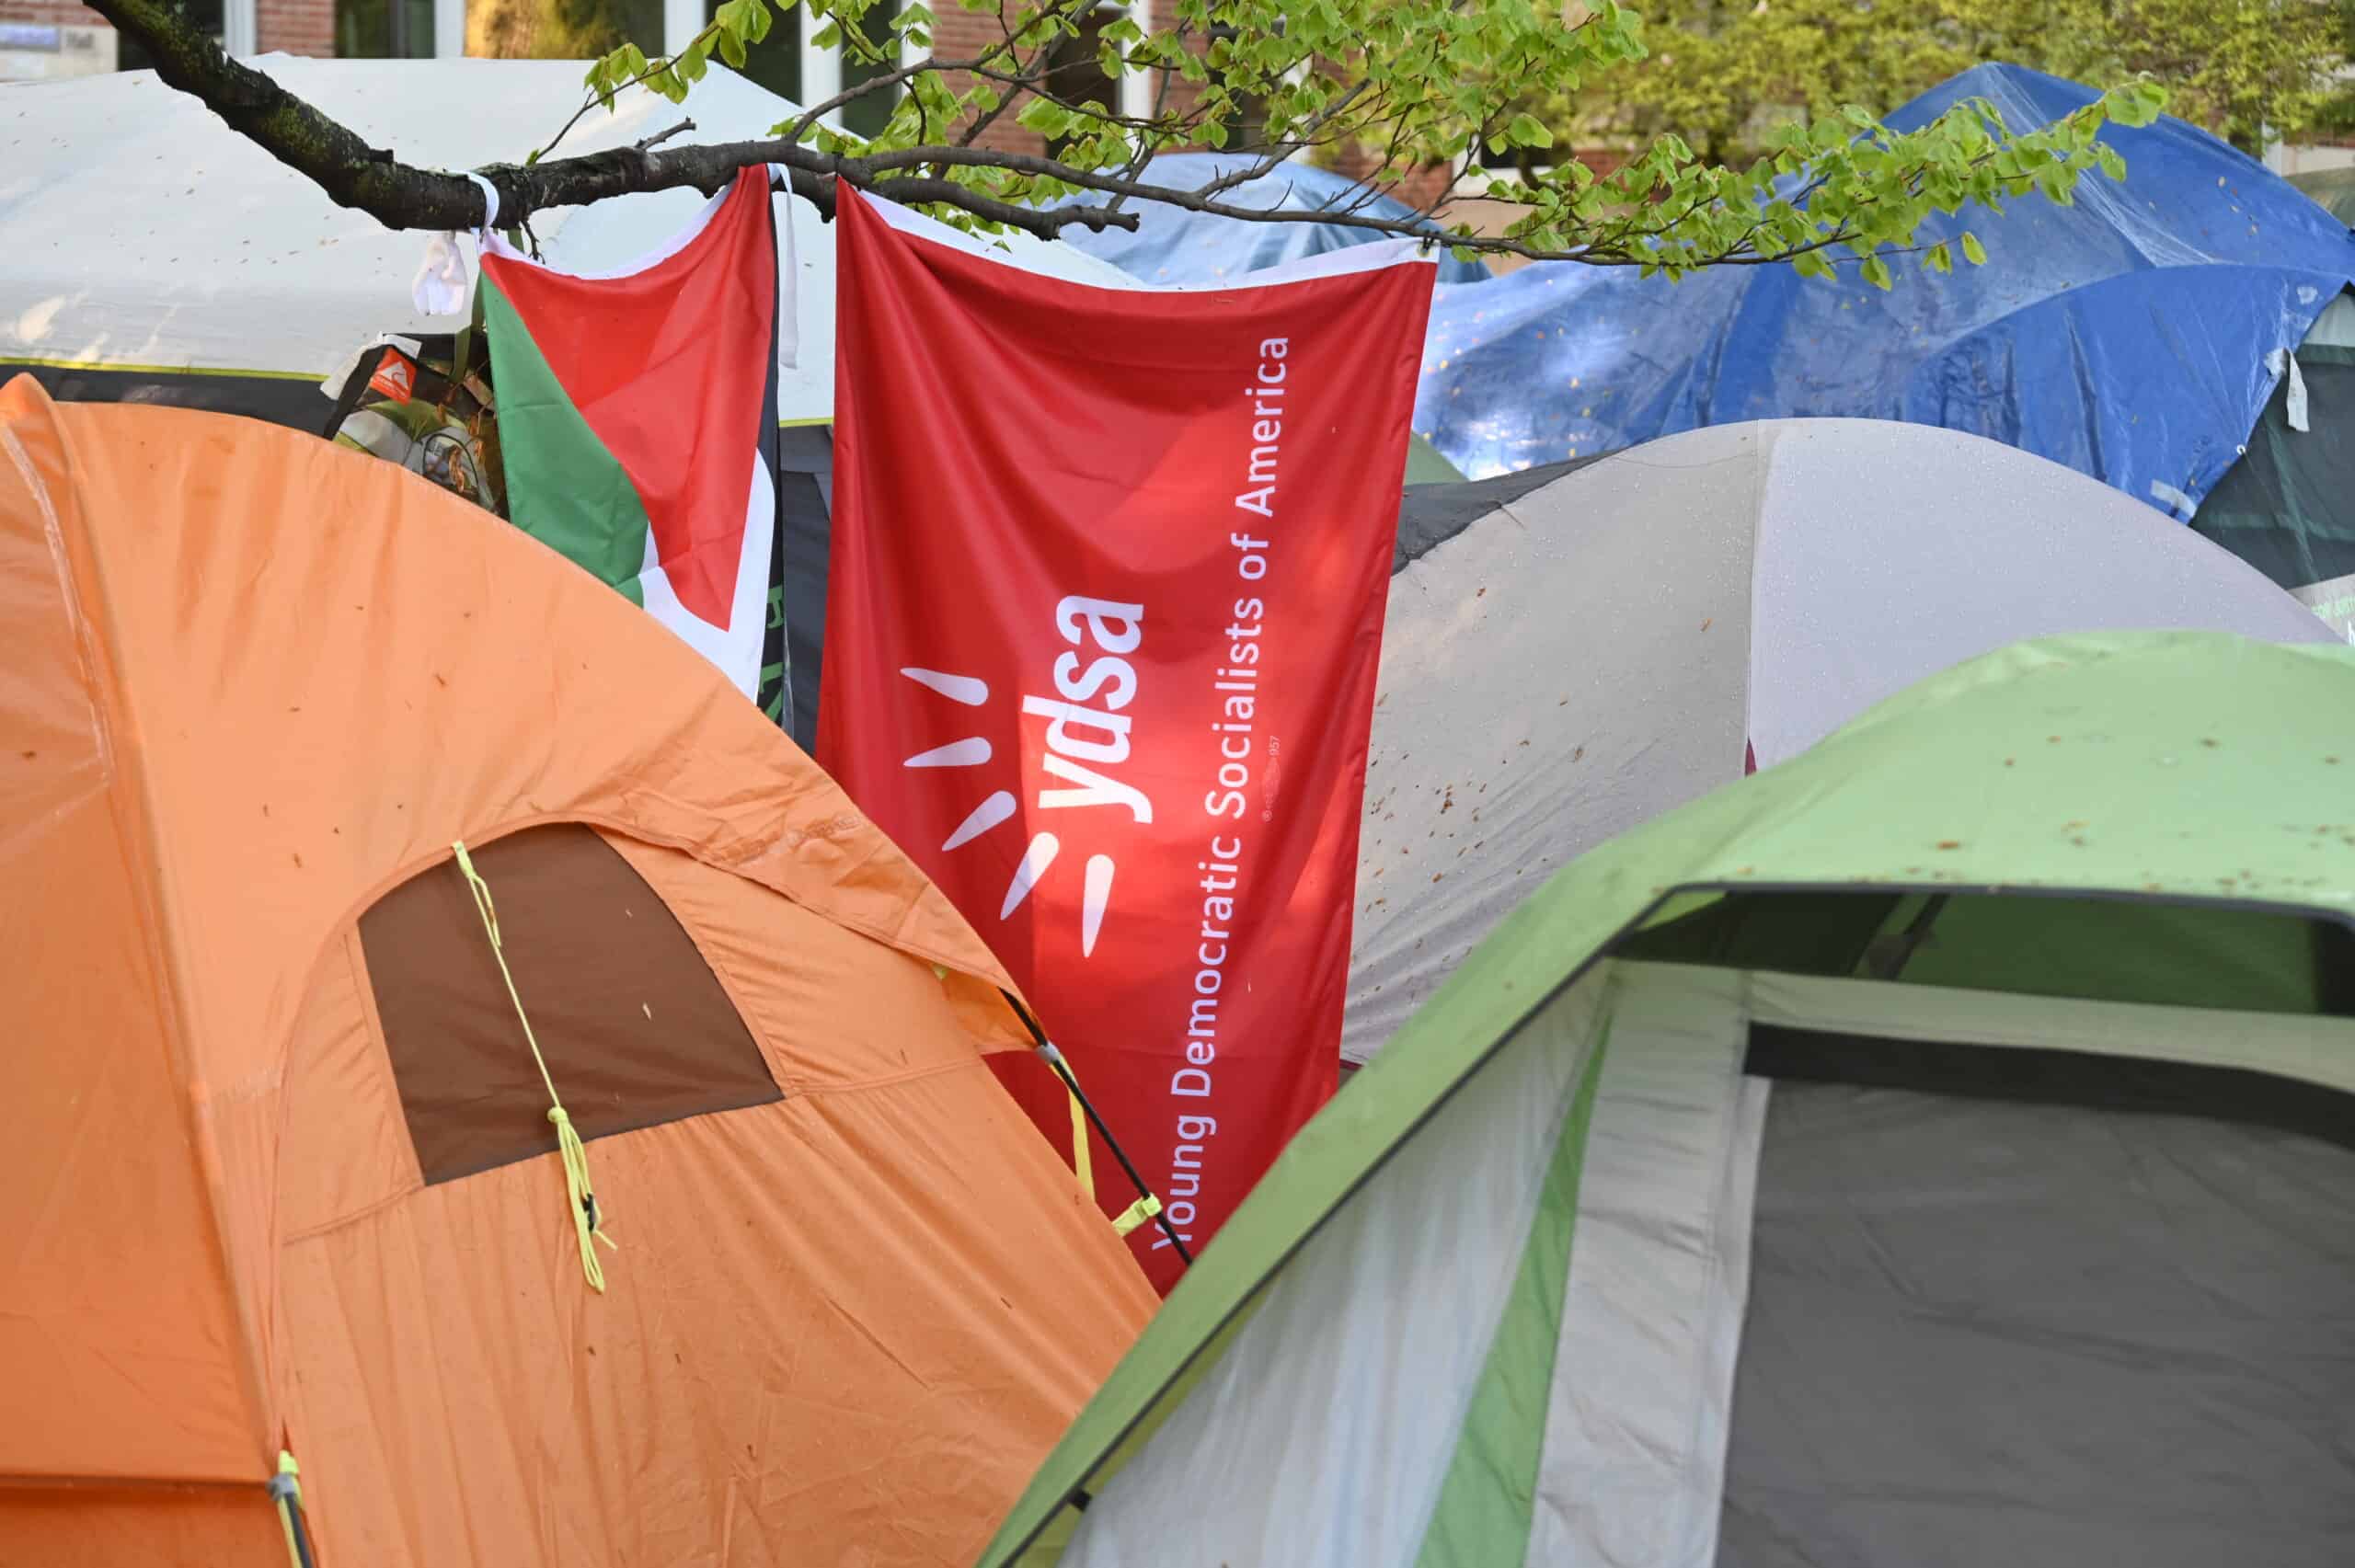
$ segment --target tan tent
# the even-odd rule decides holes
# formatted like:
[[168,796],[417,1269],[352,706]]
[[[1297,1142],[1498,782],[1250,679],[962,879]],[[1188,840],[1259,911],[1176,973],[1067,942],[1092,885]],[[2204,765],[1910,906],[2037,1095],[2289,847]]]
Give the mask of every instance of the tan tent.
[[[258,423],[171,409],[53,405],[27,379],[0,390],[0,1169],[9,1217],[0,1234],[0,1563],[277,1564],[291,1551],[270,1484],[293,1455],[316,1559],[328,1568],[556,1564],[876,1564],[969,1560],[1154,1305],[1120,1243],[994,1082],[983,1055],[1028,1046],[997,965],[951,908],[823,775],[681,641],[545,548],[393,467]],[[578,1167],[557,1155],[554,1104],[588,1141]]]

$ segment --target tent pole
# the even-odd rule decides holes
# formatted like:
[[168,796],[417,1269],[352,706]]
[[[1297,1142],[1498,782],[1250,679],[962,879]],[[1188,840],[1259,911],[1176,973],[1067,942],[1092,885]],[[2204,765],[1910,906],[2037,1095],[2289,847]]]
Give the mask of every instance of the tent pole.
[[[1026,1005],[1010,991],[1001,990],[1001,993],[1026,1024],[1038,1050],[1081,1108],[1090,1125],[1104,1140],[1132,1183],[1141,1200],[1155,1203],[1155,1196],[1093,1104],[1081,1088],[1073,1070]],[[1166,1213],[1155,1201],[1153,1217],[1184,1265],[1189,1268],[1193,1258]]]

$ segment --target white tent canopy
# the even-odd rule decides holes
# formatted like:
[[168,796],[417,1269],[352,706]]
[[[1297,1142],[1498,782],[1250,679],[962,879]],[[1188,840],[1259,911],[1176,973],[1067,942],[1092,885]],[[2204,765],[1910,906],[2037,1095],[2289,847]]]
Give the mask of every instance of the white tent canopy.
[[[450,332],[460,320],[419,316],[409,294],[429,237],[386,230],[367,215],[338,208],[313,184],[226,127],[196,98],[142,71],[0,88],[0,204],[10,243],[0,255],[0,374],[13,365],[217,372],[321,381],[378,335]],[[580,63],[487,61],[326,61],[271,55],[249,62],[368,140],[413,164],[458,169],[520,162],[555,135],[584,100]],[[556,152],[585,153],[627,144],[692,118],[695,141],[718,143],[762,137],[798,108],[716,64],[681,107],[638,88],[581,118]],[[580,272],[618,269],[658,246],[693,215],[704,198],[687,189],[547,212],[532,220],[551,265]],[[833,232],[805,201],[779,197],[779,223],[795,208],[799,353],[780,380],[780,416],[790,423],[827,419],[833,407]],[[1052,276],[1120,287],[1126,276],[1071,247],[1013,234],[987,244],[1002,244],[1021,264]]]
[[1749,750],[1761,769],[1790,758],[1909,683],[2009,642],[2065,633],[2172,629],[2227,631],[2276,642],[2333,641],[2331,630],[2247,564],[2117,490],[2041,458],[1963,432],[1882,421],[1800,419],[1704,428],[1610,455],[1532,488],[1528,475],[1409,492],[1400,529],[1407,561],[1391,584],[1361,837],[1344,1059],[1367,1060],[1506,912],[1580,853],[1742,773]]

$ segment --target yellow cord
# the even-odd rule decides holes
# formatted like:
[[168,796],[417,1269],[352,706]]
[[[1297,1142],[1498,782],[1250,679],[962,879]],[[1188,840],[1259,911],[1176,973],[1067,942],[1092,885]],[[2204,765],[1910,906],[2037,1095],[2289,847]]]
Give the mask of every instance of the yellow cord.
[[1092,1174],[1092,1157],[1088,1139],[1088,1127],[1081,1103],[1076,1093],[1068,1093],[1072,1127],[1074,1167],[1080,1189],[1092,1201],[1096,1196]]
[[1096,1196],[1092,1172],[1092,1156],[1088,1140],[1088,1122],[1076,1083],[1076,1075],[1068,1059],[1051,1042],[1041,1039],[1035,1049],[1065,1084],[1071,1118],[1074,1171],[1080,1189],[1092,1203]]
[[1112,1220],[1116,1234],[1125,1237],[1150,1219],[1159,1215],[1163,1207],[1158,1197],[1149,1194],[1139,1199]]
[[303,1555],[297,1542],[293,1511],[302,1505],[298,1466],[289,1451],[281,1450],[278,1476],[269,1487],[281,1520],[291,1568],[304,1568]]
[[489,888],[475,869],[465,844],[459,841],[453,845],[457,864],[467,882],[506,986],[552,1104],[546,1116],[555,1126],[584,1275],[590,1286],[602,1293],[605,1283],[594,1242],[618,1248],[603,1232],[588,1169],[584,1146],[563,1106],[505,960],[496,911]]

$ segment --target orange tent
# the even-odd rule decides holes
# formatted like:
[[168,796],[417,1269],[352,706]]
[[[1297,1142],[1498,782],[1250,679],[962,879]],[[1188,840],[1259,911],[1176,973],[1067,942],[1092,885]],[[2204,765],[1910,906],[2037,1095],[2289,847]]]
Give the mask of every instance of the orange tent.
[[[0,1563],[279,1564],[291,1550],[269,1486],[286,1450],[299,1462],[304,1516],[323,1568],[558,1564],[876,1564],[969,1560],[1155,1305],[1121,1243],[991,1077],[983,1054],[1028,1047],[996,962],[937,892],[824,776],[682,642],[550,551],[401,471],[304,436],[230,418],[129,406],[55,406],[26,378],[0,390]],[[586,1139],[576,1204],[551,1103]]]

